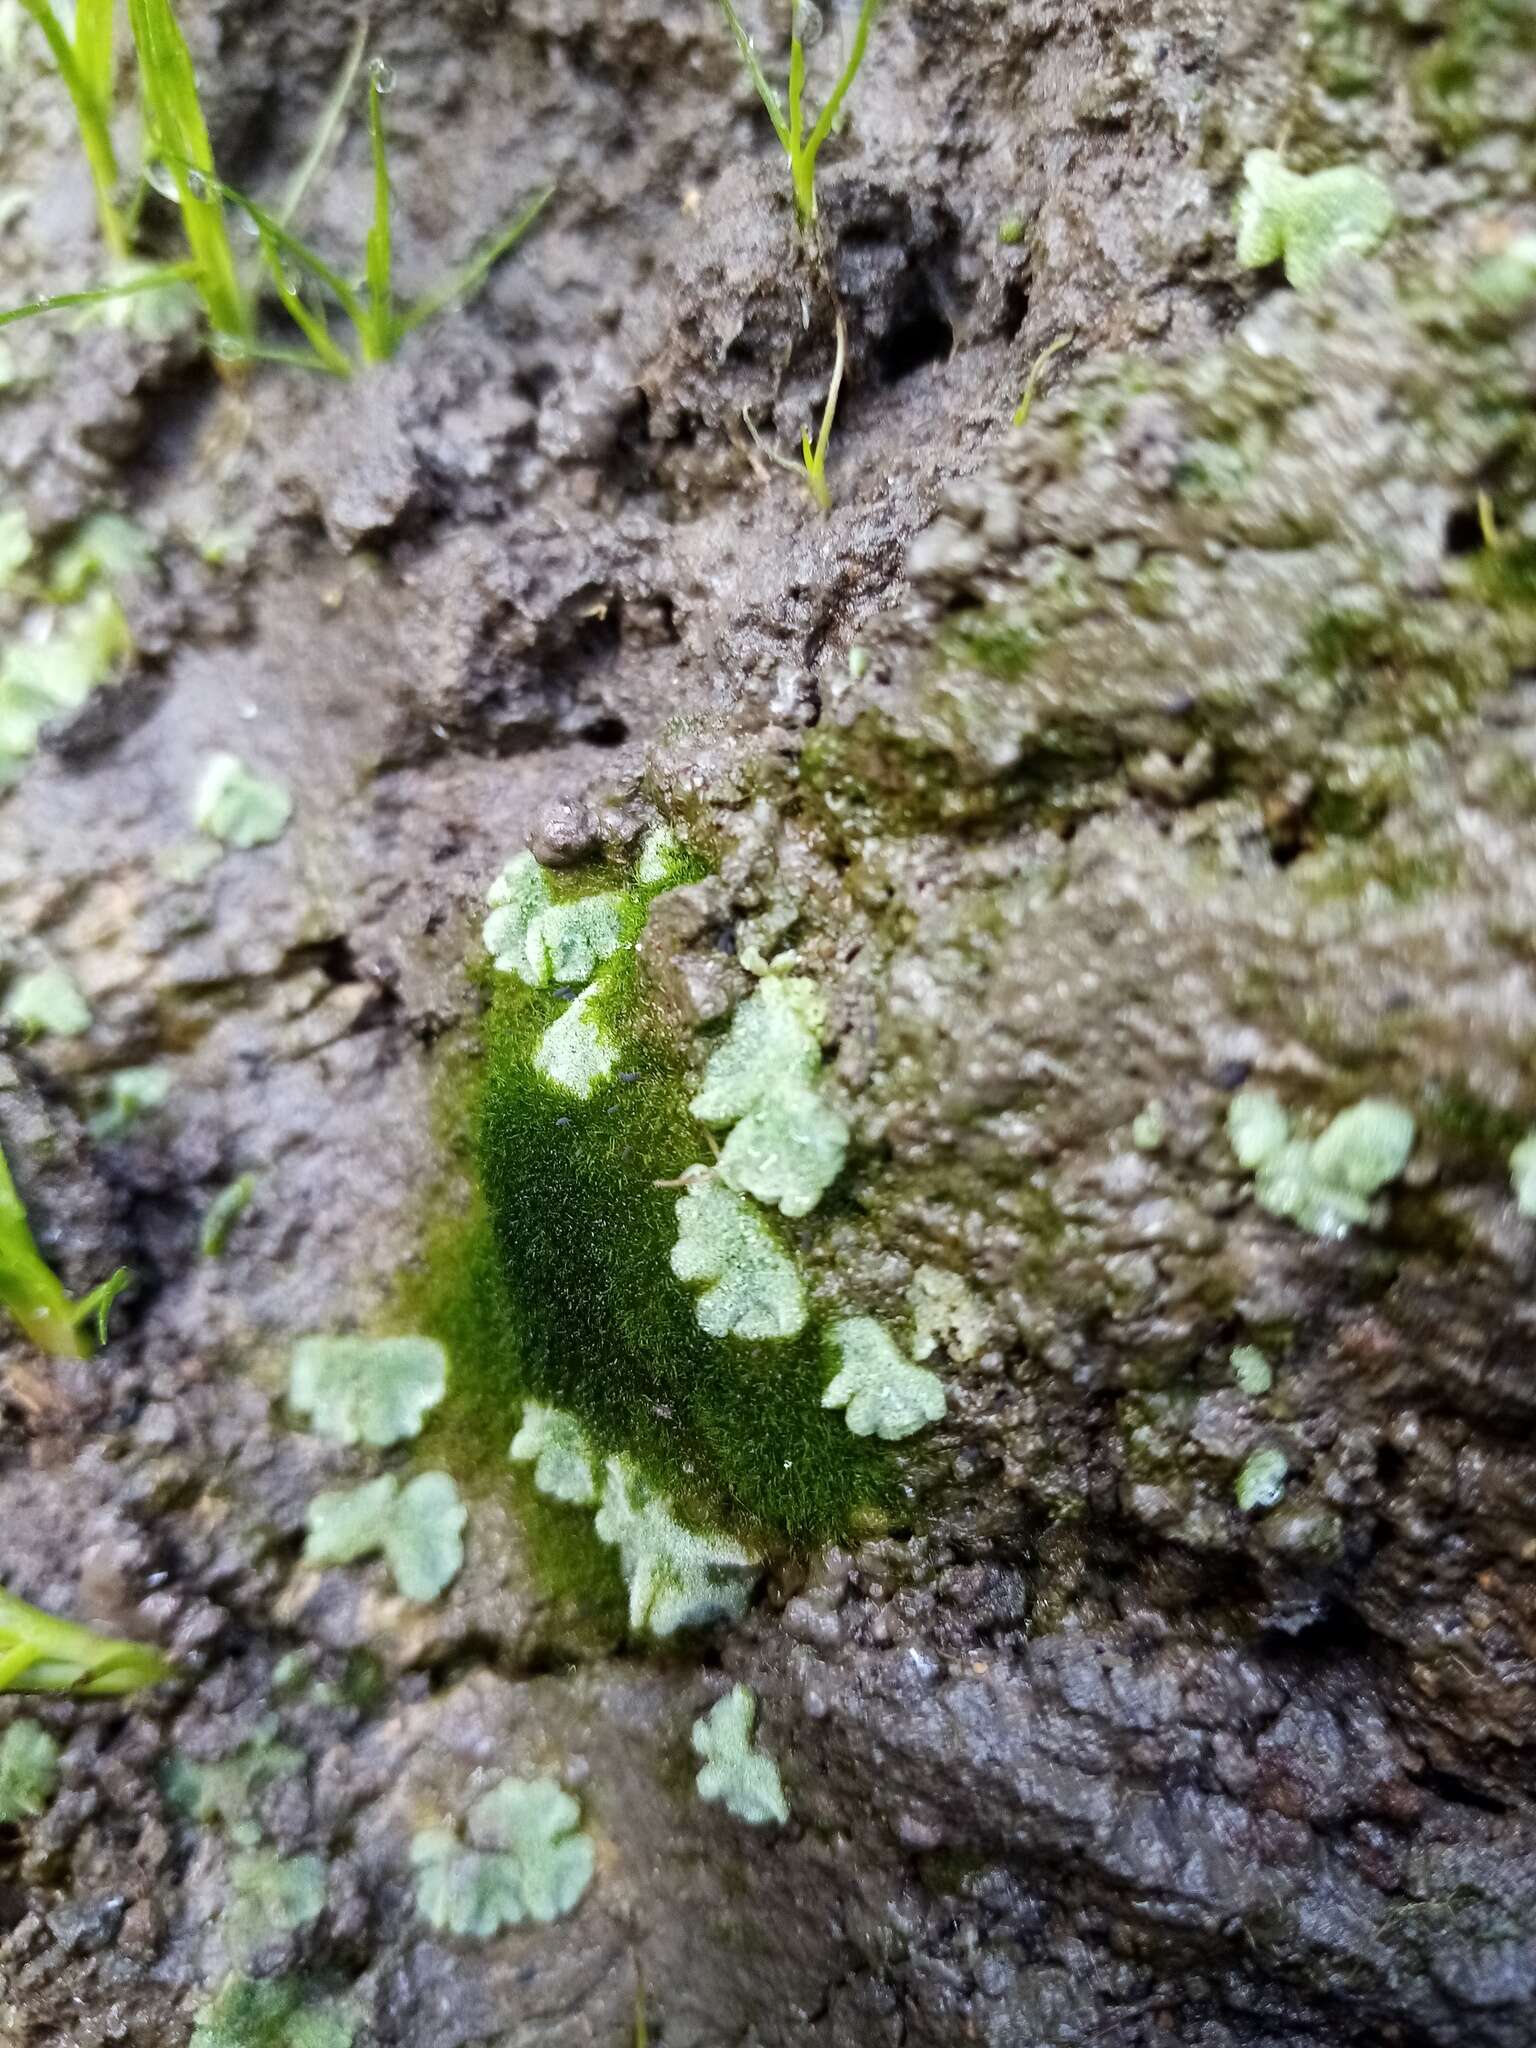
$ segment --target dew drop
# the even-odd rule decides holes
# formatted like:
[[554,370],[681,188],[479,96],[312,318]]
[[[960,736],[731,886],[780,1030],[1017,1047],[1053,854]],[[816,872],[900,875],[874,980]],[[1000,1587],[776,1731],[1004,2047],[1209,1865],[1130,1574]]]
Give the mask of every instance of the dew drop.
[[144,176],[154,191],[164,198],[175,200],[179,194],[174,176],[166,165],[157,159],[146,164],[144,168]]
[[813,47],[820,39],[824,31],[824,20],[822,9],[812,0],[800,0],[796,12],[796,20],[802,45],[807,48]]
[[380,95],[387,95],[393,91],[396,83],[396,74],[394,69],[385,59],[376,56],[369,61],[368,76],[373,89]]
[[245,345],[237,337],[226,334],[214,334],[209,341],[210,350],[218,358],[225,361],[244,361],[247,353]]
[[200,170],[189,167],[185,173],[187,190],[194,199],[205,200],[212,196],[208,180]]

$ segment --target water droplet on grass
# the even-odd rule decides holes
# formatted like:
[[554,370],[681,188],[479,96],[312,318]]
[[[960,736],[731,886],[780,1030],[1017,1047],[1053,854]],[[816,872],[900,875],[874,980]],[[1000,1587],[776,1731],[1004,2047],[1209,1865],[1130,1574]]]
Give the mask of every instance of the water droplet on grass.
[[382,57],[375,57],[369,62],[368,73],[370,82],[375,91],[381,95],[387,95],[393,91],[396,83],[396,74],[393,67]]

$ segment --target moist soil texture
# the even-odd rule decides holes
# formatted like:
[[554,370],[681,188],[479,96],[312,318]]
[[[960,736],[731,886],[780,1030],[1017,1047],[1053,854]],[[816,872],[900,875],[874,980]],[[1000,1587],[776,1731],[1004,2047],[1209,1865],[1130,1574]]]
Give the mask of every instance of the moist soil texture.
[[[0,1584],[60,1616],[159,1645],[178,1676],[127,1699],[4,1698],[60,1751],[46,1810],[0,1826],[0,2044],[13,2048],[740,2048],[1532,2048],[1536,2041],[1536,1226],[1516,1205],[1509,1155],[1536,1117],[1536,31],[1519,0],[890,0],[818,176],[824,275],[797,239],[786,164],[717,9],[622,0],[377,0],[402,282],[423,290],[546,181],[550,206],[480,292],[353,381],[215,360],[194,329],[58,316],[0,334],[0,502],[45,574],[93,518],[123,514],[148,541],[111,575],[135,650],[116,678],[49,725],[0,802],[0,977],[64,966],[90,1006],[90,1029],[0,1048],[0,1134],[40,1245],[76,1296],[122,1265],[135,1275],[93,1357],[55,1360],[0,1334]],[[486,1004],[485,892],[514,854],[622,873],[658,824],[690,848],[699,876],[654,898],[637,949],[651,1043],[690,1077],[766,962],[790,952],[825,1004],[823,1091],[851,1132],[834,1193],[787,1230],[811,1292],[911,1334],[912,1288],[939,1285],[944,1419],[893,1448],[885,1503],[817,1547],[773,1543],[744,1614],[663,1638],[631,1625],[612,1552],[488,1442],[427,1434],[468,1508],[463,1569],[435,1602],[402,1599],[385,1563],[305,1564],[309,1501],[385,1468],[307,1428],[286,1399],[293,1346],[307,1335],[408,1330],[480,1274],[473,1110]],[[188,0],[183,10],[223,176],[275,195],[302,161],[358,23],[351,6]],[[555,1780],[578,1799],[595,1869],[572,1911],[479,1938],[436,1929],[419,1908],[410,1845],[506,1776]],[[9,305],[102,275],[89,177],[34,24],[0,0],[0,287]],[[1234,1157],[1226,1117],[1244,1087],[1270,1090],[1304,1139],[1367,1097],[1412,1113],[1412,1157],[1343,1235],[1308,1231]],[[1392,190],[1392,234],[1308,293],[1238,263],[1232,206],[1257,148],[1304,172],[1359,164]],[[755,1826],[697,1795],[690,1726],[737,1682],[752,1688],[791,1817]],[[218,750],[290,792],[281,836],[211,860],[192,798]],[[327,251],[361,251],[372,191],[365,124],[354,114],[305,205],[304,232]],[[824,516],[780,462],[819,415],[836,351],[830,278],[848,340]],[[164,1102],[132,1121],[100,1116],[114,1073],[150,1064],[172,1077]],[[0,591],[0,641],[21,646],[48,624],[32,589]],[[200,1248],[209,1203],[246,1174],[253,1190],[217,1257]],[[810,53],[820,93],[855,27],[847,0]],[[473,1323],[477,1370],[496,1372],[501,1306]],[[150,195],[145,247],[174,254],[174,215]],[[1057,340],[1024,425],[1012,424],[1032,363]],[[786,22],[750,21],[780,77]]]

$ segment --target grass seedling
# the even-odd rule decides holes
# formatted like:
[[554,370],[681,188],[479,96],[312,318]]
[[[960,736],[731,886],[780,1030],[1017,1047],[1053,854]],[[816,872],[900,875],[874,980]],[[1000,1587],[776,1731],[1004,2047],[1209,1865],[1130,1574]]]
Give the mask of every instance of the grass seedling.
[[105,1638],[79,1625],[65,1622],[0,1589],[0,1693],[66,1693],[82,1697],[109,1697],[125,1695],[173,1676],[175,1668],[153,1647],[128,1640]]
[[117,204],[119,168],[110,133],[114,72],[114,0],[75,0],[73,37],[67,33],[49,0],[20,0],[21,6],[42,33],[74,107],[78,130],[91,174],[103,236],[114,259],[125,260],[131,251],[126,221]]
[[743,416],[756,446],[772,461],[801,475],[819,509],[830,510],[830,494],[826,479],[826,461],[847,360],[846,326],[819,227],[815,183],[815,165],[864,59],[881,0],[862,0],[849,54],[827,100],[807,130],[805,47],[801,0],[791,0],[791,42],[785,106],[765,75],[753,43],[732,0],[719,2],[744,63],[789,162],[797,225],[811,252],[814,265],[833,302],[836,342],[835,362],[814,445],[808,427],[801,430],[801,468],[765,447],[748,413]]
[[1012,424],[1016,429],[1025,426],[1029,418],[1043,372],[1052,359],[1069,345],[1074,336],[1070,331],[1048,345],[1035,359],[1028,374],[1024,391],[1012,419]]
[[164,162],[173,179],[188,249],[196,267],[195,282],[214,332],[238,345],[251,342],[253,325],[250,301],[239,276],[226,225],[224,203],[215,179],[212,150],[190,54],[170,0],[128,0],[129,20],[138,56],[147,123],[146,152]]
[[41,1350],[56,1357],[83,1358],[90,1353],[89,1324],[94,1317],[100,1342],[106,1341],[109,1306],[131,1277],[123,1267],[79,1302],[72,1302],[40,1253],[29,1229],[25,1207],[0,1149],[0,1304],[8,1311],[26,1336]]
[[791,0],[791,48],[786,93],[788,112],[764,72],[753,42],[731,0],[720,0],[721,8],[747,70],[789,161],[797,219],[802,230],[809,230],[816,218],[815,167],[818,154],[829,136],[865,56],[870,34],[882,0],[862,0],[851,48],[844,67],[822,109],[807,132],[805,103],[806,66],[801,0]]

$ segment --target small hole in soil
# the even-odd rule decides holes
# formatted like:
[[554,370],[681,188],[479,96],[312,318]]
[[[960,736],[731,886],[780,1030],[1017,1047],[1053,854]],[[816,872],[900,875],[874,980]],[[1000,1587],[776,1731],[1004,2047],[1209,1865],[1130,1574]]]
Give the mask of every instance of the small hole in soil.
[[1463,506],[1454,508],[1446,520],[1444,541],[1447,554],[1461,556],[1481,552],[1485,544],[1477,506]]
[[578,729],[578,737],[590,744],[602,747],[615,747],[621,745],[628,737],[628,728],[625,722],[615,715],[609,714],[595,719]]
[[938,305],[926,278],[917,278],[898,305],[893,320],[878,343],[875,362],[882,382],[893,384],[929,364],[946,360],[954,347],[953,327]]
[[1509,1810],[1507,1804],[1454,1773],[1429,1767],[1419,1772],[1410,1774],[1418,1784],[1447,1802],[1490,1814],[1503,1814]]

